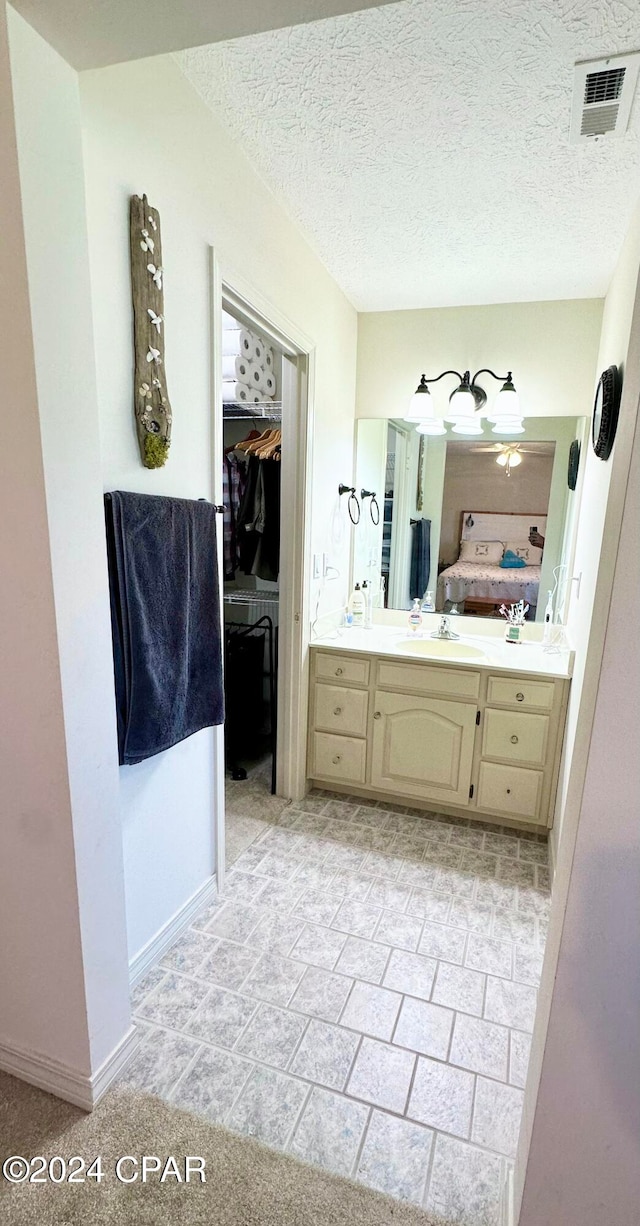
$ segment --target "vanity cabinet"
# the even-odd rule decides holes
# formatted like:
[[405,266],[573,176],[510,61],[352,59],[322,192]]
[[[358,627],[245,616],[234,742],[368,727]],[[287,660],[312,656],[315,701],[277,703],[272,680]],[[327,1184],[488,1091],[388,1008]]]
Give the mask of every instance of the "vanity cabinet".
[[416,661],[312,648],[308,759],[308,774],[312,783],[364,796],[393,797],[415,807],[436,808],[517,826],[551,826],[569,685],[564,678],[540,678],[430,660]]
[[374,694],[373,731],[371,741],[371,783],[374,788],[404,795],[410,792],[412,796],[448,804],[466,804],[469,797],[476,727],[476,704],[415,696],[380,690]]

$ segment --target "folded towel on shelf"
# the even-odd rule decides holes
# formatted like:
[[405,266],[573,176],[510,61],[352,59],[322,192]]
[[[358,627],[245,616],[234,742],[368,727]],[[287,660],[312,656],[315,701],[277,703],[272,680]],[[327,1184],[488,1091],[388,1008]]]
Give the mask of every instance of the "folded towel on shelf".
[[224,722],[221,634],[216,542],[216,511],[208,502],[115,491],[105,495],[105,509],[110,589],[119,755],[120,764],[135,764],[159,753],[200,730]]
[[526,560],[511,550],[505,550],[502,558],[499,564],[500,568],[509,569],[514,568],[514,569],[526,567],[527,563]]

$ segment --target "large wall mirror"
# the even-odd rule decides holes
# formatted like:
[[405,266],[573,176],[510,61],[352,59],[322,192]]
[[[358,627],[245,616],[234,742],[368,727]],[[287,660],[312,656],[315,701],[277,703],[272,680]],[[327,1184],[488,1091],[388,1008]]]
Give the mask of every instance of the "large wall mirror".
[[440,437],[423,436],[403,420],[362,419],[357,422],[356,490],[375,491],[381,514],[377,525],[365,498],[360,524],[355,530],[352,580],[376,583],[380,574],[384,581],[384,604],[391,609],[410,609],[413,598],[431,591],[436,610],[496,618],[501,604],[523,599],[530,605],[529,620],[543,620],[548,591],[553,589],[557,572],[556,615],[564,615],[567,590],[566,571],[576,512],[576,494],[569,489],[567,475],[571,443],[583,437],[585,418],[527,418],[524,433],[512,439],[492,437],[465,439],[450,433]]

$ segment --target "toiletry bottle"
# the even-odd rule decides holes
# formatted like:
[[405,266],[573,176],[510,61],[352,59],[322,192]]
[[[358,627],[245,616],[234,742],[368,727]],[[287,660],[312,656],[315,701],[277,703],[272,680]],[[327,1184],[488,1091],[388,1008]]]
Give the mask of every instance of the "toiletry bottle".
[[549,589],[547,603],[544,614],[543,644],[548,645],[551,641],[553,633],[553,593]]
[[419,598],[414,598],[412,608],[408,618],[410,632],[415,636],[420,637],[422,625],[423,620],[421,610],[421,603]]
[[425,614],[435,612],[435,607],[433,599],[433,594],[432,590],[427,590],[424,595],[422,605],[422,613]]
[[363,627],[365,619],[365,602],[361,588],[359,583],[356,583],[350,601],[350,607],[353,617],[353,625]]
[[373,611],[372,588],[370,582],[364,581],[362,585],[362,590],[365,603],[364,624],[365,628],[372,628]]

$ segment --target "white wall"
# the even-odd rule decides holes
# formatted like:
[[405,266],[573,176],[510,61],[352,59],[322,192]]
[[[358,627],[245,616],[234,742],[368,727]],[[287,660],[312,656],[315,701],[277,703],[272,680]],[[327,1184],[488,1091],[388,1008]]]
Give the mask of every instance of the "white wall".
[[586,668],[589,645],[599,640],[601,648],[608,607],[605,596],[610,589],[613,575],[613,551],[616,545],[637,407],[633,402],[636,373],[628,364],[627,355],[640,266],[640,206],[635,213],[605,302],[597,364],[596,381],[602,371],[611,364],[618,365],[625,379],[629,377],[633,382],[625,387],[616,444],[610,461],[604,462],[596,457],[591,444],[590,431],[582,450],[580,507],[572,572],[581,581],[571,585],[567,623],[576,658],[566,727],[564,760],[561,772],[555,823],[552,838],[557,852],[567,800],[570,775],[569,767],[575,748],[581,702],[593,705],[598,673]]
[[625,377],[616,445],[607,464],[589,453],[583,472],[583,491],[574,570],[583,567],[580,594],[570,606],[570,627],[577,649],[571,692],[555,834],[557,869],[516,1169],[516,1210],[521,1203],[520,1226],[600,1226],[604,1220],[630,1226],[638,1220],[639,1061],[637,1020],[640,1006],[637,953],[639,932],[638,901],[637,765],[638,535],[638,407],[640,396],[640,213],[637,209],[606,299],[598,371],[614,362],[623,368]]
[[[580,416],[590,412],[602,314],[602,300],[572,300],[468,307],[364,313],[358,317],[357,417],[402,417],[422,373],[435,376],[450,368],[460,371],[490,367],[500,375],[511,369],[525,416]],[[451,377],[432,388],[434,399],[444,404],[456,384]],[[488,376],[479,380],[491,399],[501,386]]]
[[[315,433],[314,437],[312,551],[327,552],[340,573],[321,594],[319,613],[343,606],[347,593],[350,536],[335,530],[334,510],[342,526],[346,509],[338,506],[337,485],[352,473],[355,378],[356,314],[287,216],[168,57],[82,74],[81,83],[102,460],[103,486],[191,497],[212,497],[210,393],[209,245],[214,245],[226,280],[250,286],[315,342]],[[120,780],[130,956],[134,956],[214,870],[212,838],[212,732],[205,731],[140,766],[121,768]],[[131,193],[144,194],[160,210],[165,274],[166,370],[174,417],[170,458],[165,468],[151,472],[140,466],[132,415],[132,360],[128,241],[128,201]]]
[[[2,4],[1,115],[3,184],[1,196],[3,269],[0,335],[4,396],[0,531],[3,535],[2,670],[3,819],[0,898],[2,1004],[0,1014],[0,1065],[12,1049],[34,1063],[15,1065],[24,1075],[54,1076],[53,1086],[90,1094],[89,1080],[126,1034],[130,1024],[121,846],[118,814],[112,677],[108,655],[100,648],[110,631],[102,511],[97,475],[99,460],[77,76],[12,10],[8,10],[13,97],[12,102]],[[19,162],[18,188],[12,109],[15,104]]]

